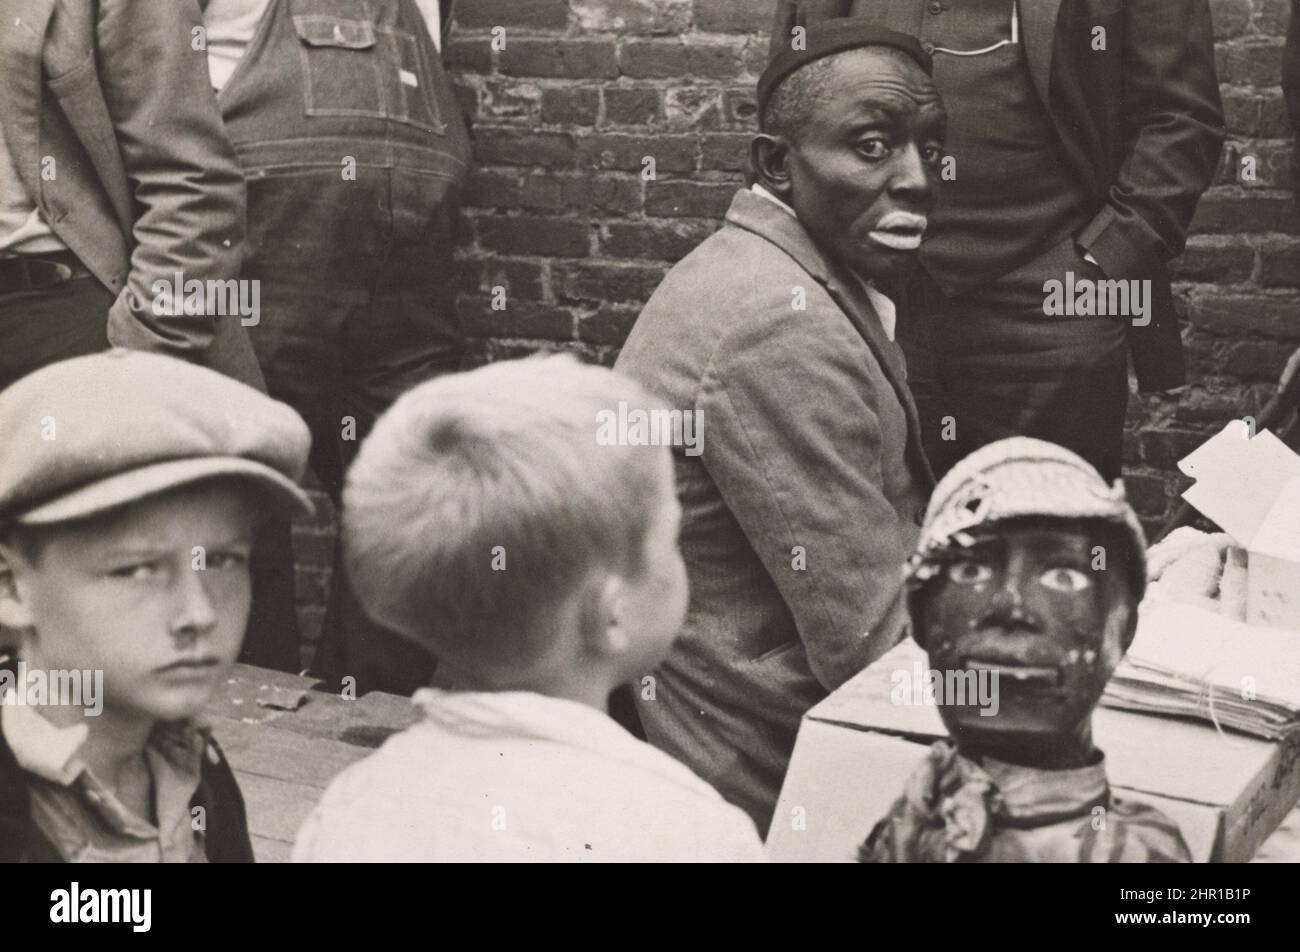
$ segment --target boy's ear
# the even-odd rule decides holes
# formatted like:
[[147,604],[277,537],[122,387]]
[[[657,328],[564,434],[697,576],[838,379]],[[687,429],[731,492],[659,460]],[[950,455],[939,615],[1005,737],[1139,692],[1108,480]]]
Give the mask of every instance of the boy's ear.
[[19,630],[31,627],[33,622],[30,612],[20,597],[14,568],[16,557],[14,553],[4,545],[0,545],[0,627]]
[[631,642],[625,623],[623,580],[616,575],[610,574],[594,580],[584,588],[583,603],[580,613],[580,624],[584,649],[591,654],[600,657],[612,657],[622,655],[629,649]]
[[750,156],[756,182],[783,200],[789,203],[791,186],[788,167],[789,145],[784,137],[761,133],[752,138]]

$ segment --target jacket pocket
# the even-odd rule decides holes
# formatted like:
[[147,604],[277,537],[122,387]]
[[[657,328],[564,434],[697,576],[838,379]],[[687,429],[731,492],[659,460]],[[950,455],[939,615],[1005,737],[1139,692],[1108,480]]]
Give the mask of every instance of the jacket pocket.
[[439,134],[445,131],[430,87],[432,79],[416,35],[397,26],[321,12],[311,4],[297,0],[292,19],[300,44],[300,56],[304,80],[305,113],[309,116],[357,117],[394,120]]

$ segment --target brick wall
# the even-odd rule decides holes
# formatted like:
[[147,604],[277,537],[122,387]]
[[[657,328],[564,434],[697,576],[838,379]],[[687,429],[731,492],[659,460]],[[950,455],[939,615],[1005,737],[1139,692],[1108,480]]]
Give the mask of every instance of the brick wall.
[[[543,350],[569,350],[586,359],[611,363],[641,306],[671,265],[717,228],[732,194],[742,179],[749,138],[756,125],[753,86],[765,60],[774,0],[459,0],[446,54],[473,130],[476,161],[469,188],[460,255],[464,270],[460,304],[470,332],[473,364]],[[1126,446],[1130,494],[1150,525],[1170,510],[1185,483],[1174,462],[1230,418],[1259,411],[1291,350],[1300,345],[1300,227],[1294,209],[1292,155],[1278,81],[1289,0],[1212,0],[1229,140],[1216,184],[1202,201],[1187,252],[1174,266],[1195,383],[1177,399],[1142,397],[1132,403]],[[320,624],[315,599],[326,562],[300,566],[300,592],[309,632]],[[300,535],[316,560],[326,555],[327,528]],[[1255,158],[1256,179],[1244,182],[1239,174],[1244,156]],[[506,307],[493,309],[493,293],[504,288]],[[493,49],[493,35],[504,38],[504,49]]]

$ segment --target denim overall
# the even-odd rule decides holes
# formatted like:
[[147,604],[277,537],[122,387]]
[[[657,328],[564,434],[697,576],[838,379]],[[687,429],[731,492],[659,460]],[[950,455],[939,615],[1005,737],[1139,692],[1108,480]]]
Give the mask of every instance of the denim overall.
[[[248,330],[272,395],[297,408],[312,429],[312,468],[337,507],[345,471],[377,416],[401,393],[423,380],[459,367],[464,342],[454,306],[453,232],[471,148],[450,83],[418,9],[408,0],[271,0],[253,39],[217,100],[247,178],[248,222],[244,279],[259,281],[261,320]],[[363,690],[368,656],[383,653],[372,641],[382,638],[341,584],[339,559],[317,669],[326,676],[334,674],[334,651],[339,648],[338,673],[356,676]],[[337,645],[338,630],[346,630],[349,646]]]

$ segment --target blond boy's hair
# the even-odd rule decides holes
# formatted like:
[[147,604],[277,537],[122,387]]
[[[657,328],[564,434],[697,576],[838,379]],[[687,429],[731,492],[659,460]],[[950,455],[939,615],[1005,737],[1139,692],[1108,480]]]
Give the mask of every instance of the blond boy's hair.
[[378,420],[347,477],[342,517],[346,567],[361,603],[376,620],[451,662],[472,670],[523,670],[549,650],[559,614],[593,572],[603,570],[635,578],[643,569],[645,537],[662,499],[662,446],[599,445],[597,435],[601,412],[616,411],[620,402],[650,410],[663,406],[634,381],[604,368],[580,364],[571,357],[556,356],[503,362],[428,382],[406,393]]

